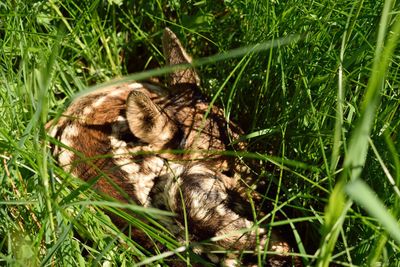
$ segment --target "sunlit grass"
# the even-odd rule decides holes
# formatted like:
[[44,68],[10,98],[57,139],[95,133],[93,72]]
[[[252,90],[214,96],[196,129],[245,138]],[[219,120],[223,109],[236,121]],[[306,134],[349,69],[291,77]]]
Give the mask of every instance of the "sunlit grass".
[[[253,166],[261,200],[254,204],[258,222],[276,228],[280,227],[293,242],[295,255],[299,255],[306,266],[327,266],[333,262],[341,266],[396,266],[400,263],[398,214],[400,177],[399,144],[400,112],[398,39],[400,32],[398,8],[393,1],[340,1],[322,2],[294,0],[289,3],[273,1],[200,1],[191,5],[177,1],[145,1],[130,3],[119,1],[6,1],[0,3],[0,184],[0,265],[19,266],[64,266],[111,265],[119,266],[169,264],[171,259],[180,259],[188,264],[198,261],[205,265],[209,262],[190,251],[197,245],[183,246],[160,223],[162,212],[119,203],[91,191],[89,187],[55,165],[47,147],[48,138],[43,126],[47,121],[60,115],[70,100],[80,93],[121,80],[143,79],[168,73],[172,68],[156,68],[163,65],[164,60],[160,51],[162,30],[166,25],[179,35],[202,75],[202,91],[212,102],[225,108],[226,117],[238,123],[246,133],[240,138],[249,142],[249,151],[226,153],[241,158]],[[149,252],[112,224],[104,211],[115,213],[146,232],[155,243],[164,245]],[[261,260],[269,255],[261,250],[256,260]]]

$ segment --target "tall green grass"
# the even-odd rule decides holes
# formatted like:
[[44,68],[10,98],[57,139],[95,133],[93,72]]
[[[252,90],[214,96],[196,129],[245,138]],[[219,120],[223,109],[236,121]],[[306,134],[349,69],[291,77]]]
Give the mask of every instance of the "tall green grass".
[[[175,31],[194,58],[202,77],[203,93],[225,110],[226,117],[238,123],[246,131],[242,138],[249,142],[249,150],[235,155],[257,164],[254,175],[258,182],[258,191],[265,197],[255,208],[261,215],[260,222],[281,230],[294,242],[295,253],[307,266],[398,266],[400,262],[400,228],[398,223],[400,170],[399,151],[400,100],[399,93],[399,38],[400,24],[398,3],[394,0],[380,1],[257,1],[253,0],[188,2],[152,0],[146,1],[17,1],[5,0],[0,5],[0,162],[0,265],[17,266],[72,266],[101,265],[118,266],[170,264],[173,259],[180,259],[188,265],[199,260],[204,265],[210,263],[191,252],[192,244],[179,244],[159,223],[165,214],[156,210],[143,210],[138,207],[114,202],[93,192],[84,184],[56,166],[48,150],[47,142],[52,142],[45,133],[44,124],[50,119],[58,116],[77,93],[114,79],[140,79],[165,74],[169,69],[152,70],[164,64],[160,44],[162,30],[166,25]],[[121,215],[167,248],[148,252],[113,225],[104,210]],[[123,208],[127,208],[150,222],[145,224]],[[260,267],[265,253],[259,252]]]

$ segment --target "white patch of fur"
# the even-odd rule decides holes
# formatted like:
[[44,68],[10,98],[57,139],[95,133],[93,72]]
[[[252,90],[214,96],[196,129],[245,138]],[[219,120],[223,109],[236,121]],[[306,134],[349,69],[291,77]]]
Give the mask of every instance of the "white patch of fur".
[[[69,147],[73,147],[74,143],[72,139],[78,137],[80,132],[79,129],[76,124],[71,124],[67,126],[66,126],[60,138],[60,140],[65,146]],[[62,147],[58,156],[58,160],[59,160],[61,166],[62,166],[67,170],[69,170],[71,166],[69,166],[72,162],[74,155],[74,154],[70,149]]]
[[169,128],[161,130],[161,134],[159,136],[159,140],[163,142],[167,142],[173,138],[173,134],[175,134],[170,130],[172,129]]
[[80,133],[79,128],[76,124],[71,124],[66,127],[65,128],[61,137],[61,141],[66,140],[68,140],[75,137],[79,136]]
[[201,202],[200,202],[198,198],[193,198],[192,201],[191,206],[191,210],[196,211],[199,209],[201,209],[203,207]]
[[250,228],[254,226],[254,223],[253,222],[246,219],[245,220],[245,228],[249,229]]
[[107,96],[103,96],[97,99],[92,105],[92,107],[96,108],[102,105],[106,100],[106,99],[110,97],[109,95],[105,95]]
[[[146,207],[150,205],[149,200],[149,194],[154,185],[154,178],[163,173],[164,161],[160,158],[155,156],[151,157],[152,156],[147,157],[139,164],[134,162],[130,154],[143,150],[141,147],[137,147],[129,149],[126,142],[118,139],[112,135],[109,138],[111,144],[114,162],[120,169],[126,173],[130,184],[134,186],[135,195],[140,203],[142,205]],[[118,121],[124,121],[121,117]]]
[[143,163],[143,168],[147,170],[148,171],[155,173],[157,175],[161,175],[164,167],[165,163],[163,159],[155,156],[150,156],[145,159]]
[[262,235],[260,234],[265,235],[267,233],[266,229],[262,228],[259,228],[258,231],[259,234]]
[[208,214],[207,212],[208,210],[208,204],[206,200],[205,202],[205,198],[204,194],[200,195],[199,196],[197,192],[192,192],[190,198],[192,200],[191,207],[189,211],[192,217],[198,220],[202,220],[206,218]]
[[118,139],[112,135],[109,138],[112,150],[113,158],[115,164],[125,172],[129,175],[133,175],[139,172],[140,170],[140,165],[137,164],[133,162],[131,157],[129,155],[129,151],[127,147],[127,143],[123,141]]
[[122,116],[118,116],[117,119],[118,122],[125,122],[128,120],[126,118]]
[[130,159],[125,157],[117,158],[114,157],[114,163],[122,170],[129,175],[135,174],[136,173],[140,171],[140,166],[137,164],[133,163]]
[[286,254],[290,252],[290,246],[285,242],[278,242],[274,241],[276,242],[272,242],[271,250],[275,252],[277,252],[281,254]]
[[223,217],[224,216],[228,213],[230,212],[228,211],[227,210],[224,205],[221,204],[219,205],[215,208],[215,210],[219,215]]
[[48,135],[54,138],[55,138],[58,132],[59,128],[58,126],[52,126],[50,131],[49,131]]
[[127,155],[129,151],[127,149],[127,144],[125,141],[117,139],[114,135],[110,135],[112,136],[109,136],[110,143],[114,157],[126,156]]
[[[122,94],[126,91],[126,88],[122,87],[120,88],[109,88],[113,91],[111,91],[105,95],[101,96],[98,97],[92,104],[92,105],[84,107],[82,111],[83,116],[84,115],[88,115],[94,112],[105,103],[105,102],[110,101],[111,98],[117,97]],[[101,93],[101,91],[97,92],[100,93]]]
[[85,117],[86,116],[93,113],[94,111],[93,107],[91,106],[87,106],[83,108],[82,113]]
[[[49,130],[48,135],[54,138],[56,138],[57,133],[58,133],[59,128],[56,124],[55,126],[51,126],[50,131]],[[59,146],[54,146],[54,148],[52,154],[54,156],[58,155],[59,153]]]
[[121,94],[125,93],[126,89],[125,87],[121,87],[119,88],[114,90],[107,95],[107,97],[117,97]]
[[149,194],[151,190],[154,186],[154,180],[157,176],[161,176],[165,173],[164,162],[161,158],[154,156],[149,157],[145,157],[142,167],[146,172],[146,173],[151,172],[147,175],[141,174],[137,178],[134,185],[139,199],[143,201],[142,203],[146,206],[149,206],[150,203],[148,202],[149,198]]
[[149,198],[149,194],[154,185],[154,180],[156,176],[152,174],[145,175],[141,173],[137,173],[137,174],[128,176],[130,180],[133,184],[135,189],[135,193],[137,198],[141,203],[144,207],[148,207],[150,205]]
[[136,90],[140,89],[144,87],[143,84],[139,83],[132,83],[128,85],[128,88],[135,90]]
[[71,151],[65,148],[61,148],[58,156],[58,160],[61,166],[67,171],[69,171],[71,167],[70,165],[72,162],[73,156],[74,158],[74,153]]
[[224,197],[223,199],[227,198],[226,197],[226,193],[224,196],[220,190],[223,190],[223,188],[221,188],[221,183],[217,179],[209,178],[205,178],[207,179],[202,179],[200,183],[202,189],[205,193],[207,195],[211,193],[211,192],[216,193],[217,193],[219,197]]
[[225,259],[221,264],[221,266],[226,267],[234,267],[238,266],[238,260],[236,259]]

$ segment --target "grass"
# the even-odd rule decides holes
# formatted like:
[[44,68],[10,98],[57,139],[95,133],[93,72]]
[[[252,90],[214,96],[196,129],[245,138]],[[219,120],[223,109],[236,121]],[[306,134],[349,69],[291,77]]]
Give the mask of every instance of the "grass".
[[[96,194],[54,164],[46,144],[49,139],[44,130],[44,123],[60,114],[76,93],[115,78],[137,79],[165,73],[168,69],[149,71],[164,64],[160,49],[162,29],[167,26],[175,31],[193,56],[201,74],[204,94],[225,110],[226,117],[238,123],[245,131],[243,138],[249,142],[249,150],[239,154],[246,160],[256,162],[260,167],[254,175],[266,200],[256,210],[269,210],[261,221],[274,227],[282,227],[294,240],[296,252],[307,266],[398,266],[400,262],[400,227],[398,223],[400,173],[399,146],[399,47],[400,21],[396,1],[298,1],[257,1],[253,0],[188,2],[152,0],[146,1],[54,1],[4,1],[0,5],[0,160],[0,265],[15,266],[73,266],[100,265],[119,266],[169,264],[174,253],[189,265],[200,258],[180,244],[166,231],[160,231],[161,212],[123,205]],[[151,238],[162,241],[168,250],[147,251],[111,223],[104,210],[119,214],[146,231]],[[129,208],[150,221],[146,225],[122,208]]]

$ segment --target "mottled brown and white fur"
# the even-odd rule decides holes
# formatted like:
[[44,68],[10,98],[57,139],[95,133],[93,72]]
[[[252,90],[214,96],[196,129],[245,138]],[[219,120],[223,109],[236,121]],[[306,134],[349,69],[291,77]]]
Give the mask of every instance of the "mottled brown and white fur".
[[[120,201],[131,202],[147,207],[154,207],[171,211],[177,214],[175,227],[169,226],[171,231],[179,235],[186,215],[191,236],[193,240],[207,239],[216,236],[225,236],[214,243],[226,249],[243,250],[251,250],[256,248],[256,231],[261,232],[259,244],[266,243],[265,230],[256,228],[253,222],[238,213],[233,207],[239,206],[237,177],[246,172],[241,164],[217,153],[232,148],[230,144],[242,133],[239,127],[226,121],[222,110],[204,100],[197,90],[198,76],[193,69],[187,68],[171,72],[167,88],[145,83],[131,83],[99,89],[78,98],[71,104],[59,119],[48,123],[49,134],[59,140],[64,145],[54,147],[54,154],[60,166],[74,175],[86,181],[96,180],[94,188]],[[168,64],[173,65],[192,62],[173,32],[166,28],[163,38],[164,53]],[[249,229],[244,233],[238,230]]]

